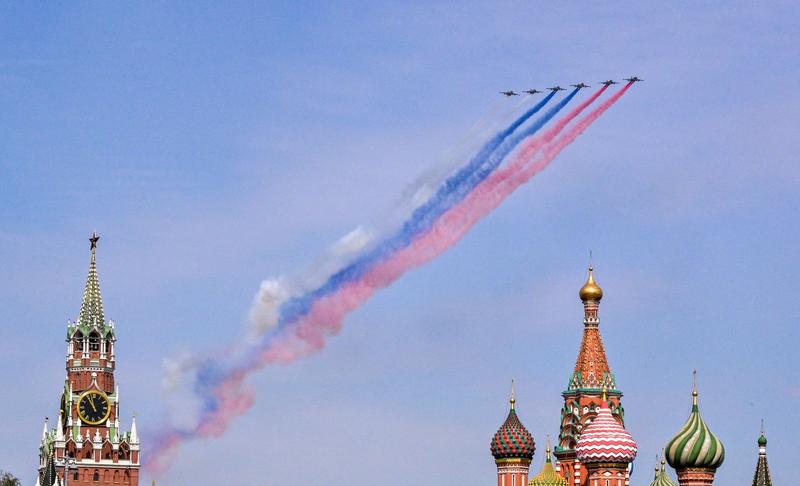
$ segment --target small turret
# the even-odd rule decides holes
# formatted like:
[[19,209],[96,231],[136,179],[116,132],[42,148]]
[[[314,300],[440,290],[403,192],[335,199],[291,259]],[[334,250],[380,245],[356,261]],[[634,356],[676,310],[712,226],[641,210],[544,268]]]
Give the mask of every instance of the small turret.
[[767,440],[764,433],[763,424],[763,420],[762,422],[761,433],[757,441],[758,447],[758,457],[757,464],[752,485],[755,486],[772,486],[771,476],[768,465],[766,452]]
[[43,441],[41,442],[46,442],[47,438],[48,430],[48,419],[49,418],[45,417],[44,422],[41,440]]
[[59,417],[56,428],[56,440],[57,442],[61,442],[65,441],[65,438],[64,433],[62,428],[63,424],[63,416],[61,411],[59,411]]
[[130,443],[133,444],[138,444],[139,440],[136,423],[136,417],[134,413],[132,420],[132,423],[130,433]]
[[649,486],[677,486],[675,482],[670,478],[666,470],[666,462],[662,457],[661,461],[661,465],[660,469],[656,465],[654,481]]

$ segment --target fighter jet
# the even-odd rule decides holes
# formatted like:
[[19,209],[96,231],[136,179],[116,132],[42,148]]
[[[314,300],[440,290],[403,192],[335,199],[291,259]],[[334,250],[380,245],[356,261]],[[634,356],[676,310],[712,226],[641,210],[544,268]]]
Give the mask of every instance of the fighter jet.
[[581,83],[570,85],[573,87],[580,89],[585,88],[590,86],[586,84],[581,82]]
[[536,89],[528,89],[530,90],[525,90],[524,92],[530,95],[534,95],[535,94],[543,92]]
[[556,87],[546,88],[554,92],[565,90],[566,89],[559,87],[561,86],[554,86]]
[[516,96],[518,96],[518,93],[517,93],[512,90],[508,91],[501,91],[500,93],[507,97]]
[[612,80],[607,80],[599,83],[602,84],[606,86],[609,86],[613,84],[618,84],[616,81]]
[[625,78],[626,81],[634,83],[637,82],[643,81],[644,80],[637,77],[638,76],[634,76],[630,78]]

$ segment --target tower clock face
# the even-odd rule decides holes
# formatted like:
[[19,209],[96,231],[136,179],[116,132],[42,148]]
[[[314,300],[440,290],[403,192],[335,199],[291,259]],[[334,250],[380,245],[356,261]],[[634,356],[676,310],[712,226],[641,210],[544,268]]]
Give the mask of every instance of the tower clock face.
[[78,413],[81,420],[85,423],[92,425],[96,425],[101,423],[108,419],[111,409],[109,401],[105,394],[96,390],[90,390],[81,395],[78,401]]

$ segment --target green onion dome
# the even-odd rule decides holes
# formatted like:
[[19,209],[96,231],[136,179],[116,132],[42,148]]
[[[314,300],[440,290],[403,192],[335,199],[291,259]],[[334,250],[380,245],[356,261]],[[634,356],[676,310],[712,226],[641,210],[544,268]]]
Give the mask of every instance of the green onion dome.
[[662,458],[661,464],[661,468],[656,467],[656,470],[654,480],[650,484],[650,486],[678,486],[669,476],[666,470],[665,466],[665,462]]
[[523,425],[519,419],[515,411],[515,399],[512,392],[512,397],[510,401],[510,410],[506,420],[493,437],[490,448],[492,454],[495,459],[532,459],[535,449],[535,443],[532,435]]
[[691,413],[686,423],[672,440],[666,445],[666,458],[670,466],[677,470],[691,468],[716,469],[724,462],[724,448],[722,443],[709,429],[703,420],[699,412],[696,388],[693,392],[693,404]]
[[548,443],[546,451],[546,459],[541,471],[529,481],[528,486],[567,486],[567,480],[559,475],[553,468],[551,460],[551,450]]
[[762,433],[758,439],[758,445],[763,447],[767,445],[767,440],[763,433],[762,431]]

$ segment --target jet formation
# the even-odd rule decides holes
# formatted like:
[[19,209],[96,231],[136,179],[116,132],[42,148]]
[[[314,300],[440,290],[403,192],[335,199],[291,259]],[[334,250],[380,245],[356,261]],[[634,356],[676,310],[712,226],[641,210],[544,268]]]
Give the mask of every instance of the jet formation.
[[[520,94],[512,90],[507,91],[501,91],[500,93],[506,97],[517,96]],[[544,92],[533,88],[531,89],[523,90],[522,93],[532,95]],[[580,90],[591,86],[582,82],[580,83],[569,85]],[[642,81],[644,80],[636,76],[629,77],[623,80],[633,83]],[[608,86],[619,83],[618,82],[610,79],[597,83],[603,85]],[[562,91],[566,90],[558,85],[545,89],[554,92]]]

